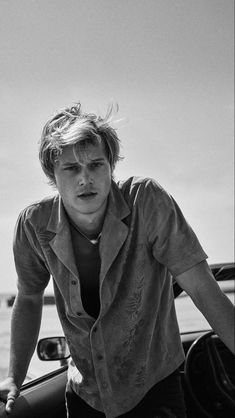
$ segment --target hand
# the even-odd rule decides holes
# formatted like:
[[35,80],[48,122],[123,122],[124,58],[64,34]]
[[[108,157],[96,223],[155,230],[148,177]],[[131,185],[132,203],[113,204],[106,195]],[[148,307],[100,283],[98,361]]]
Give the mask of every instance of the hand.
[[6,402],[6,413],[9,414],[11,413],[16,399],[19,395],[20,391],[16,385],[11,377],[7,377],[4,381],[0,382],[0,399]]

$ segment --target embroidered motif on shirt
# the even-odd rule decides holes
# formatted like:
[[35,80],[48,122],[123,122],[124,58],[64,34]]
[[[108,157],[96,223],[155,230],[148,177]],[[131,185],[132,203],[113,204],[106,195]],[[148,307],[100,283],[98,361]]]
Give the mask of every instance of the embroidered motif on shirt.
[[144,363],[138,370],[136,373],[136,376],[134,385],[137,387],[143,387],[145,385],[146,375],[146,363]]
[[127,305],[126,310],[127,314],[131,317],[132,320],[135,320],[137,318],[142,299],[142,295],[144,284],[144,276],[141,276],[139,279],[139,283],[136,288],[137,289],[133,291],[132,296],[129,297],[127,301]]

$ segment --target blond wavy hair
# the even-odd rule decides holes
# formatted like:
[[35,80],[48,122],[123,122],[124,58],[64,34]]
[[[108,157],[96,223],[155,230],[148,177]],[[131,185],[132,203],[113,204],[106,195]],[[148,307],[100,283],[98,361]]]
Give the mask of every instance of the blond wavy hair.
[[98,116],[92,113],[86,113],[82,112],[81,103],[76,103],[75,105],[62,109],[53,116],[44,126],[39,144],[39,158],[43,171],[49,179],[51,185],[55,186],[54,166],[58,158],[61,154],[64,148],[69,146],[73,146],[75,155],[79,162],[83,163],[86,158],[86,150],[88,145],[93,144],[102,143],[104,147],[112,172],[113,172],[117,162],[122,158],[120,155],[120,141],[117,135],[115,128],[111,126],[116,114],[118,110],[118,106],[113,103],[109,105],[105,117]]

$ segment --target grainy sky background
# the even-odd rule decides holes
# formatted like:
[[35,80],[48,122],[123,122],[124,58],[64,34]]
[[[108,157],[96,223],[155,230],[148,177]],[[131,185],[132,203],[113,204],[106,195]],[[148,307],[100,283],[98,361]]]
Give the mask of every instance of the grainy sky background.
[[1,100],[0,104],[1,128],[0,179],[1,185],[0,246],[1,250],[0,267],[0,292],[16,291],[16,277],[12,254],[12,239],[14,227],[19,211],[33,201],[52,193],[42,172],[37,158],[38,142],[43,125],[55,110],[81,100],[84,110],[105,113],[107,105],[112,99],[120,104],[119,116],[125,118],[118,132],[123,144],[122,152],[125,157],[116,170],[116,179],[123,179],[134,174],[153,177],[174,196],[199,238],[212,263],[233,260],[233,115],[234,109],[233,80],[233,0],[4,0],[0,0],[0,52],[1,56],[0,75]]

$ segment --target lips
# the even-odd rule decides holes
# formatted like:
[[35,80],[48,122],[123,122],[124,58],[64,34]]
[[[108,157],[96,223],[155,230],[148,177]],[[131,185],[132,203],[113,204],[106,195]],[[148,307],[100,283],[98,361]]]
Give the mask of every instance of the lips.
[[95,192],[85,192],[78,195],[78,197],[82,199],[92,198],[96,196],[98,194]]

